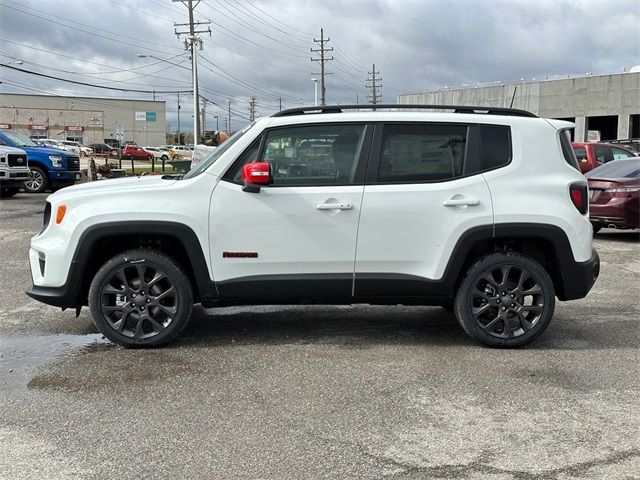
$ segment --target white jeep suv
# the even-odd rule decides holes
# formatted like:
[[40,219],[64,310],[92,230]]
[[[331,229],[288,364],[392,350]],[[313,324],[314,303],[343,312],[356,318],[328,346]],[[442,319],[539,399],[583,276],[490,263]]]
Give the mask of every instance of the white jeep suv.
[[587,183],[578,168],[567,131],[572,123],[539,118],[528,112],[505,108],[398,105],[377,106],[375,111],[356,105],[300,108],[284,111],[256,121],[227,141],[184,176],[151,176],[95,182],[63,189],[47,198],[43,231],[31,240],[30,258],[33,286],[26,293],[44,303],[78,310],[88,304],[98,329],[112,341],[130,347],[156,346],[172,340],[187,325],[194,302],[207,307],[250,304],[345,303],[440,305],[453,309],[464,331],[489,346],[512,347],[526,344],[543,332],[553,316],[556,296],[560,301],[583,298],[599,274],[599,258],[592,246],[592,228],[588,218]]

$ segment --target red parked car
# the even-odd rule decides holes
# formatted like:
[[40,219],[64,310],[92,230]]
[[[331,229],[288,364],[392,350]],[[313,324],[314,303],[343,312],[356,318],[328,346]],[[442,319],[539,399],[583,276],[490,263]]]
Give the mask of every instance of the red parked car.
[[635,157],[637,155],[632,150],[616,145],[604,143],[587,143],[573,142],[572,146],[583,174],[597,167],[610,161],[625,158]]
[[640,158],[623,159],[603,165],[591,171],[586,174],[590,194],[589,203],[589,212],[590,220],[594,228],[594,233],[604,227],[626,229],[636,229],[640,227]]
[[122,153],[122,158],[130,158],[137,159],[150,160],[154,157],[152,153],[148,152],[134,144],[128,144],[123,148]]

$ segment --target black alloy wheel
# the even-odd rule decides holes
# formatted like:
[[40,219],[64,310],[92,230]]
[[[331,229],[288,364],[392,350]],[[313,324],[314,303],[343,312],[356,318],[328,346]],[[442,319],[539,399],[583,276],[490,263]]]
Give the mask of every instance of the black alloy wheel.
[[490,346],[515,347],[527,344],[544,331],[552,318],[555,305],[555,295],[552,281],[547,272],[535,261],[525,256],[515,253],[497,253],[486,256],[471,267],[460,287],[456,296],[455,311],[460,324],[469,335]]
[[114,342],[127,347],[144,347],[157,346],[168,342],[178,335],[187,324],[192,310],[193,298],[190,282],[178,264],[171,258],[160,252],[149,250],[134,250],[117,255],[107,262],[96,274],[90,288],[89,299],[92,314],[97,327],[105,336]]

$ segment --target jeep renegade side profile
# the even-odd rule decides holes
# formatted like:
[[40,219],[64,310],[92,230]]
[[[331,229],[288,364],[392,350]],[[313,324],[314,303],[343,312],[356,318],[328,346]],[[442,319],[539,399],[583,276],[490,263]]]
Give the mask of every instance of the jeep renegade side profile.
[[376,111],[358,106],[293,108],[259,120],[237,133],[186,175],[115,179],[70,187],[47,197],[43,231],[33,238],[29,252],[33,285],[26,293],[37,300],[67,309],[89,305],[97,327],[109,339],[127,347],[162,345],[176,337],[187,324],[194,302],[207,307],[248,304],[349,303],[437,305],[451,307],[465,332],[489,346],[512,347],[526,344],[545,331],[553,315],[556,300],[580,299],[588,293],[599,274],[599,258],[592,246],[592,228],[588,218],[588,193],[567,134],[572,123],[543,119],[525,111],[499,108],[402,105],[376,106]]

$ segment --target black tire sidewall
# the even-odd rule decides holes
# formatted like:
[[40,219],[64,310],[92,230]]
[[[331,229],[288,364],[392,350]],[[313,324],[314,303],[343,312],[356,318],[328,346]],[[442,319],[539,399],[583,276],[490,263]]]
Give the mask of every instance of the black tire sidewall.
[[[488,255],[482,258],[470,267],[466,274],[457,291],[454,304],[454,310],[459,323],[465,332],[475,339],[486,345],[493,347],[502,347],[506,348],[523,346],[529,343],[545,331],[552,319],[555,307],[555,292],[552,280],[544,268],[537,262],[521,254],[509,252],[510,253],[497,253]],[[476,282],[478,275],[490,268],[494,268],[500,265],[511,265],[524,268],[533,274],[542,287],[545,301],[540,321],[528,332],[518,337],[506,339],[495,337],[484,331],[476,322],[473,316],[469,299],[471,290]]]
[[[98,271],[94,277],[89,290],[89,304],[94,322],[102,334],[113,342],[129,348],[157,347],[166,344],[176,337],[186,327],[191,315],[193,304],[193,295],[191,285],[187,277],[177,263],[170,257],[162,253],[150,250],[133,250],[118,254],[106,262]],[[158,269],[167,275],[177,290],[178,300],[178,310],[170,325],[161,333],[150,338],[136,339],[120,334],[112,328],[102,314],[101,307],[101,293],[107,280],[115,270],[134,261],[145,260],[145,263]]]

